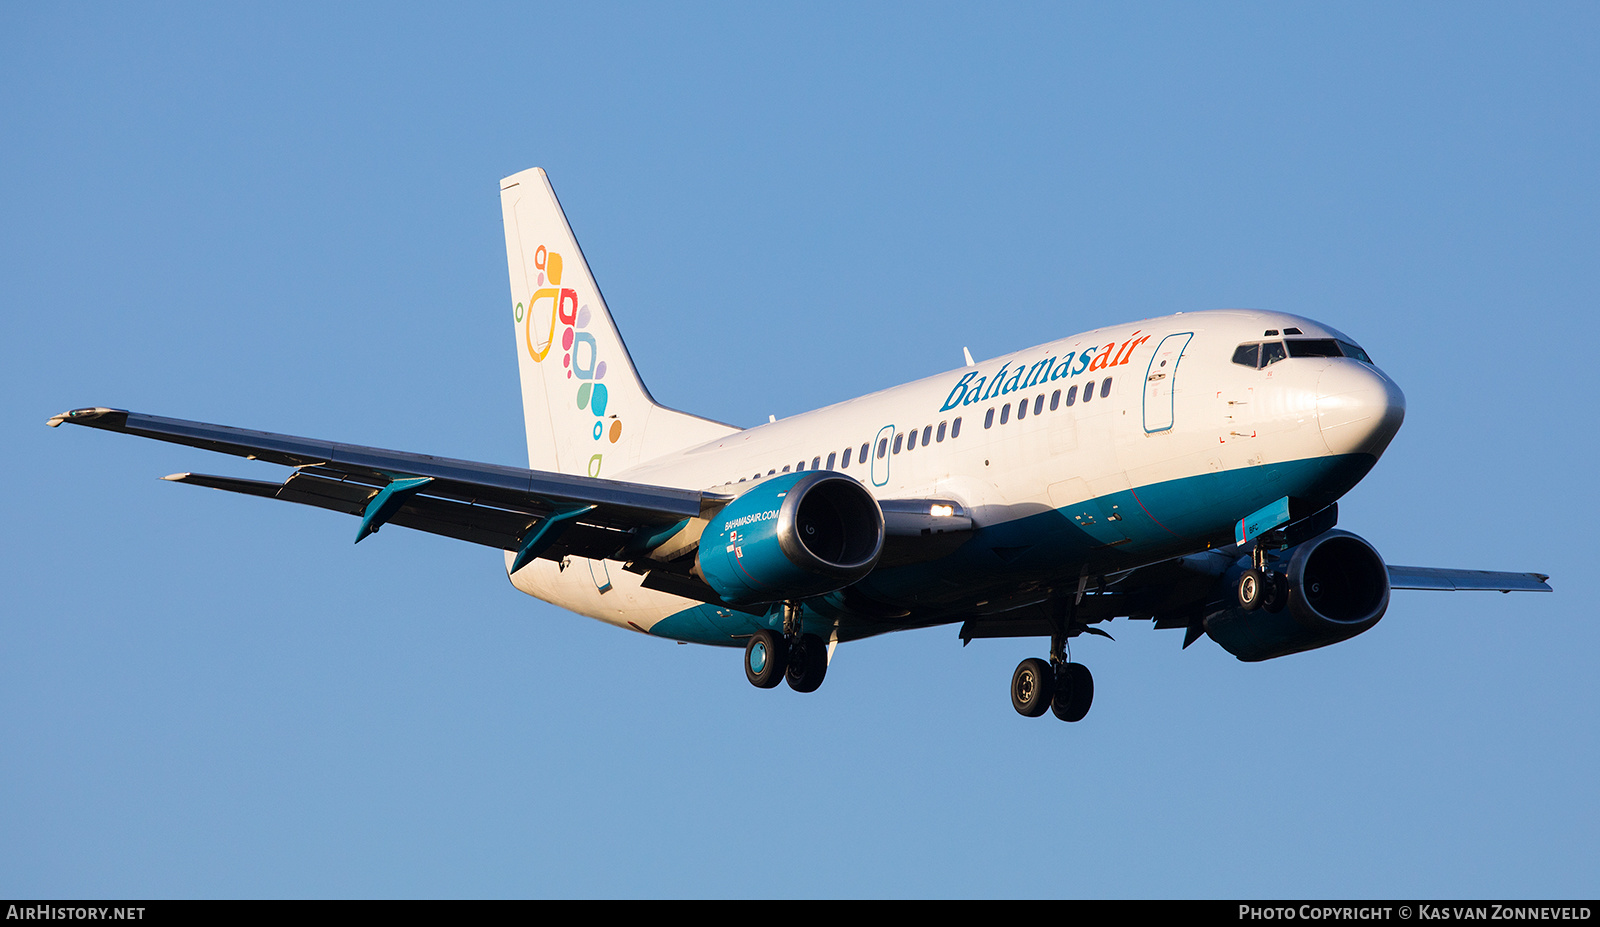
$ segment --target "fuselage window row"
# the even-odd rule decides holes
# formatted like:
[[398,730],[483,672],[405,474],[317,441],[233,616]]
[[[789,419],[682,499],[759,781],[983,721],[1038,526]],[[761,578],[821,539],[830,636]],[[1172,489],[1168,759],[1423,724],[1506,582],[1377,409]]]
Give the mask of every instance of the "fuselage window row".
[[[879,458],[900,453],[903,447],[908,450],[917,446],[920,432],[920,443],[925,447],[931,442],[944,442],[947,432],[951,441],[960,436],[962,418],[958,417],[952,420],[939,422],[937,432],[932,424],[894,435],[892,449],[889,449],[890,438],[880,439],[877,454]],[[853,454],[859,463],[865,465],[871,446],[869,442],[861,444],[858,451],[848,447],[842,452],[830,452],[824,465],[821,455],[814,457],[810,464],[810,470],[814,471],[822,469],[834,470],[837,462],[841,470],[849,468]],[[743,482],[762,479],[762,475],[759,471],[748,478],[740,477],[736,482]],[[805,472],[807,468],[806,461],[802,460],[793,467],[794,472]],[[791,472],[790,466],[783,466],[781,473]],[[767,476],[775,475],[778,470],[768,470]]]
[[[879,439],[876,454],[879,459],[914,449],[919,443],[924,446],[945,440],[947,424],[952,441],[960,435],[961,417],[948,422],[940,422],[936,428],[930,424],[893,435]],[[1020,421],[1029,415],[1030,410],[1035,417],[1043,413],[1045,406],[1045,395],[1041,393],[1033,397],[1019,400],[1015,403],[1016,418]],[[1064,399],[1061,390],[1054,390],[1049,399],[1049,410],[1055,411],[1062,407],[1072,407],[1079,398],[1079,387],[1075,385],[1067,390]],[[841,455],[829,453],[825,469],[834,470],[837,459],[841,469],[849,468],[853,451],[847,447]],[[1096,381],[1090,381],[1082,385],[1082,401],[1087,402],[1094,398]],[[869,441],[861,445],[855,453],[858,464],[865,464],[871,448]],[[999,423],[1005,426],[1010,420],[1014,405],[1009,403],[1000,407]],[[1100,399],[1108,398],[1113,378],[1108,377],[1098,381]],[[984,426],[987,430],[994,425],[995,407],[986,410]],[[810,470],[824,469],[822,458],[819,454],[811,462]],[[1262,347],[1256,344],[1241,346],[1235,354],[1236,364],[1245,349]],[[806,472],[806,464],[803,459],[793,468],[795,472]],[[791,472],[791,467],[785,466],[781,472]],[[759,472],[750,479],[760,479]],[[775,471],[769,470],[767,476],[774,475]]]
[[[1016,418],[1020,421],[1028,416],[1030,402],[1032,406],[1031,413],[1038,417],[1045,409],[1045,396],[1041,393],[1031,399],[1021,399],[1015,405]],[[1063,406],[1062,392],[1058,389],[1051,394],[1049,401],[1049,411],[1055,411]],[[1064,406],[1071,407],[1078,401],[1079,387],[1075,385],[1069,388],[1065,396]],[[1082,396],[1084,403],[1092,400],[1096,384],[1094,380],[1082,385]],[[1009,422],[1013,407],[1009,403],[999,408],[999,424],[1003,425]],[[1113,378],[1108,377],[1099,382],[1099,397],[1104,398],[1109,396]],[[987,430],[995,424],[995,408],[992,407],[986,411],[984,425]]]

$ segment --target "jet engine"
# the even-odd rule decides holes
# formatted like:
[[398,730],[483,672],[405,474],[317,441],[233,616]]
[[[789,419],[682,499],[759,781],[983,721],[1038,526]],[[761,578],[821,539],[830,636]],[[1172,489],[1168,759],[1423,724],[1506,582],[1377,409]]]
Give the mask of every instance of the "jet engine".
[[1269,606],[1248,610],[1240,606],[1236,591],[1240,576],[1251,564],[1243,557],[1221,580],[1209,599],[1205,621],[1206,632],[1219,644],[1242,661],[1253,662],[1318,648],[1345,640],[1372,628],[1383,616],[1389,603],[1390,589],[1387,566],[1373,547],[1359,536],[1335,528],[1283,552],[1277,563],[1287,560],[1287,570],[1269,580],[1279,585]]
[[866,576],[878,562],[884,542],[884,517],[875,499],[856,479],[826,470],[776,476],[756,484],[710,519],[700,538],[695,571],[728,603],[757,604],[810,597],[840,589]]

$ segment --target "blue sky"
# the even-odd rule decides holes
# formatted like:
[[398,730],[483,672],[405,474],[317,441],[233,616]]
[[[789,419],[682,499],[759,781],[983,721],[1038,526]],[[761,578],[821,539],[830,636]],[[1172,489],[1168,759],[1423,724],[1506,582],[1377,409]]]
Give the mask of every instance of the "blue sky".
[[[0,303],[7,332],[0,349],[0,810],[0,894],[11,896],[1594,896],[1600,866],[1600,701],[1591,577],[1596,416],[1589,396],[1600,263],[1600,12],[1591,4],[1417,4],[857,5],[281,6],[11,4],[0,9]],[[819,693],[752,689],[734,653],[620,632],[516,594],[493,551],[399,530],[352,548],[349,518],[156,481],[185,469],[271,479],[279,468],[43,422],[51,413],[91,404],[505,463],[525,462],[496,181],[534,164],[547,168],[647,384],[664,403],[748,425],[958,366],[963,345],[981,358],[1122,320],[1225,305],[1287,309],[1356,337],[1407,392],[1409,418],[1382,463],[1341,505],[1342,520],[1395,563],[1550,572],[1554,596],[1397,593],[1384,621],[1350,643],[1256,665],[1123,619],[1073,650],[1097,675],[1096,710],[1080,725],[1020,719],[1006,703],[1010,672],[1040,641],[959,641],[947,627],[842,646]]]

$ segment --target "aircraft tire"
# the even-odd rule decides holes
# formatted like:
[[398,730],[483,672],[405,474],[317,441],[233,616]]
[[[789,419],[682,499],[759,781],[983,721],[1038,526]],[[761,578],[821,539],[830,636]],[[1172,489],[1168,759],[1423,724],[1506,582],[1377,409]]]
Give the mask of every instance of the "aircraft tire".
[[1262,571],[1252,568],[1244,571],[1240,576],[1237,587],[1237,597],[1240,607],[1248,612],[1260,608],[1263,603],[1265,580]]
[[1054,671],[1047,661],[1036,658],[1029,658],[1022,661],[1015,670],[1011,685],[1011,698],[1014,709],[1023,716],[1033,718],[1042,716],[1050,707],[1055,687]]
[[1289,586],[1287,577],[1281,573],[1266,573],[1263,579],[1262,598],[1261,606],[1269,612],[1276,613],[1281,611],[1288,602],[1289,594]]
[[754,633],[747,643],[744,662],[747,678],[751,684],[759,688],[774,688],[785,678],[788,653],[787,644],[780,635],[768,629],[761,629]]
[[790,687],[798,692],[811,692],[820,687],[825,676],[828,663],[826,642],[816,635],[806,634],[801,636],[790,651],[785,677]]
[[1076,722],[1084,718],[1092,705],[1094,690],[1092,674],[1086,666],[1076,663],[1066,663],[1056,683],[1055,692],[1050,704],[1051,710],[1061,721]]

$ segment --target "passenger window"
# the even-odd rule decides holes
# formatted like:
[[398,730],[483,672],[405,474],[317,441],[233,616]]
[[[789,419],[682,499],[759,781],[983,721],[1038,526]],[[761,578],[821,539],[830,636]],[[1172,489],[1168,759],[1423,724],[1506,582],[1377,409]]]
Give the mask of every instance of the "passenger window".
[[[929,445],[933,426],[929,425],[924,427],[922,434],[921,443],[925,446]],[[942,425],[941,427],[941,440],[942,438]]]
[[1085,384],[1082,396],[1082,400],[1086,403],[1092,400],[1094,393],[1095,381],[1090,381]]
[[994,409],[990,408],[986,413],[984,427],[987,429],[993,426],[994,418]]
[[918,430],[914,428],[908,432],[906,450],[914,449],[917,443]]
[[869,443],[864,443],[860,446],[858,462],[863,464],[867,461],[869,450]]
[[1061,390],[1057,389],[1052,394],[1049,407],[1051,411],[1055,411],[1059,408],[1061,397]]
[[840,463],[841,469],[845,469],[849,467],[853,456],[853,450],[847,447],[844,451]]
[[786,465],[782,469],[782,473],[787,473],[791,470],[790,466]]
[[[820,469],[821,457],[817,455],[813,460],[811,464],[811,469],[814,470]],[[831,462],[830,464],[830,470],[831,468]]]
[[1011,408],[1012,407],[1008,404],[1001,407],[1000,414],[1000,424],[1003,425],[1007,423],[1009,419]]
[[836,452],[830,452],[826,465],[826,469],[834,471],[836,459]]
[[1232,362],[1239,365],[1254,368],[1258,366],[1260,343],[1238,345],[1233,355]]
[[893,452],[894,454],[898,454],[902,451],[903,434],[896,434],[894,439]]
[[[776,470],[768,470],[768,476],[776,474]],[[786,473],[788,469],[786,466],[784,469]]]
[[1108,377],[1102,381],[1100,392],[1100,397],[1105,399],[1108,395],[1112,384],[1112,379]]
[[1017,403],[1017,417],[1019,421],[1024,418],[1025,418],[1028,412],[1028,402],[1025,398]]
[[889,439],[886,437],[879,440],[877,451],[876,455],[878,459],[884,459],[887,453],[888,443]]
[[946,435],[947,426],[945,422],[941,422],[938,427],[935,440],[942,443]]
[[1043,411],[1044,398],[1043,394],[1039,394],[1034,401],[1033,414],[1037,416]]
[[1068,391],[1065,402],[1066,406],[1070,407],[1075,404],[1078,391],[1078,386],[1074,385]]
[[958,437],[960,432],[962,419],[958,417],[952,421],[951,436],[952,440]]
[[1261,355],[1260,366],[1264,368],[1287,357],[1282,342],[1268,342],[1261,345]]

